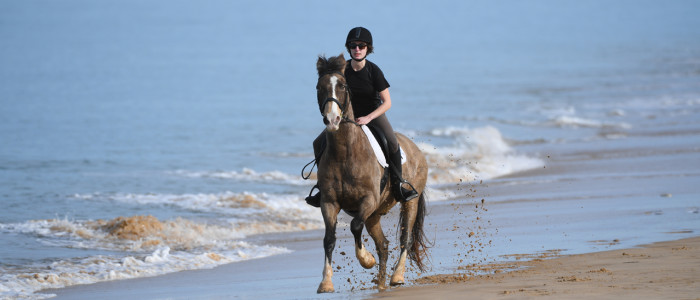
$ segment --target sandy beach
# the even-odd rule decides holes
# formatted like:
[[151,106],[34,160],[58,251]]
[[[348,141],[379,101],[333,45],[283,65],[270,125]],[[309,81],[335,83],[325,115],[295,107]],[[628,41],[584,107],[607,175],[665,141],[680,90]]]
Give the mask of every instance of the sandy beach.
[[450,274],[425,277],[418,280],[421,286],[403,288],[379,294],[375,298],[384,299],[462,299],[466,297],[476,299],[525,299],[545,297],[559,299],[700,299],[700,237],[656,243],[637,248],[626,249],[552,258],[538,257],[530,260],[474,267],[473,271],[487,271],[491,273],[487,275],[469,276]]

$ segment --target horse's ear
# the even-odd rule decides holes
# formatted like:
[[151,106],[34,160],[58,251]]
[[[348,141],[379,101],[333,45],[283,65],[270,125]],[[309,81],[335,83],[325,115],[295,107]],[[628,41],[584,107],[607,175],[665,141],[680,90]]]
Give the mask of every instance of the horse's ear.
[[344,72],[346,67],[346,63],[347,63],[344,57],[344,55],[341,51],[341,53],[338,57],[338,59],[342,60],[341,68],[340,72],[344,75],[345,75]]
[[329,69],[332,68],[332,71],[337,71],[341,73],[344,73],[345,68],[346,64],[346,61],[343,54],[342,53],[339,55],[331,58],[329,62]]
[[320,55],[319,55],[316,66],[317,67],[317,71],[319,76],[324,72],[325,72],[325,69],[328,62],[326,58],[324,56]]

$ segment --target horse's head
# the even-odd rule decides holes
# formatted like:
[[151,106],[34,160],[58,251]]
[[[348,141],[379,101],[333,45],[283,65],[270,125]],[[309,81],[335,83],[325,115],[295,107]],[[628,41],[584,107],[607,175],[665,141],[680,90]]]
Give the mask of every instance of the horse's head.
[[342,54],[328,59],[320,55],[317,64],[317,69],[319,77],[317,85],[317,98],[320,111],[324,118],[324,123],[327,127],[327,130],[332,132],[338,130],[340,124],[343,118],[353,118],[349,95],[349,91],[344,74],[346,63],[344,56]]

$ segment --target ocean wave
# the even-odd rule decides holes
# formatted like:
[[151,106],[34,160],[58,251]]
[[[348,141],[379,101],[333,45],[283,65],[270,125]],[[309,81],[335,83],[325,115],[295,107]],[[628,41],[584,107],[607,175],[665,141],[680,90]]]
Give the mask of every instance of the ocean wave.
[[306,204],[301,195],[274,194],[241,192],[243,193],[225,192],[209,194],[130,194],[126,193],[108,194],[97,193],[93,194],[78,194],[73,196],[78,199],[96,201],[104,200],[143,205],[153,205],[174,206],[196,212],[212,212],[226,216],[237,232],[243,235],[289,231],[296,231],[320,228],[323,224],[321,215],[317,209]]
[[583,118],[572,116],[559,116],[551,120],[551,124],[558,127],[564,127],[577,128],[581,127],[586,128],[616,128],[627,129],[631,128],[631,125],[622,122],[618,123],[612,122],[604,122],[596,120]]
[[429,166],[429,184],[444,184],[465,181],[486,180],[526,170],[542,167],[544,163],[538,158],[515,153],[514,149],[509,146],[498,129],[490,126],[475,129],[452,127],[432,129],[429,134],[436,136],[447,136],[452,137],[456,140],[452,146],[444,147],[439,147],[426,143],[419,143],[419,147],[426,156]]
[[270,182],[278,184],[299,185],[306,185],[307,183],[298,175],[292,175],[279,171],[262,172],[262,173],[257,172],[249,168],[244,168],[240,171],[193,171],[179,170],[171,172],[172,174],[192,178],[206,178],[231,179],[239,181],[258,182]]
[[37,236],[42,243],[54,246],[59,246],[71,248],[110,250],[111,251],[151,251],[158,247],[166,246],[173,250],[184,251],[203,249],[224,249],[235,248],[238,240],[246,236],[232,227],[205,224],[201,224],[180,218],[170,221],[161,221],[152,216],[133,216],[131,217],[120,217],[110,220],[82,221],[73,221],[66,219],[34,220],[15,224],[0,224],[0,230],[4,231]]
[[84,221],[73,221],[64,219],[36,220],[13,224],[0,224],[1,231],[35,235],[41,242],[49,245],[73,248],[99,249],[120,252],[125,255],[98,255],[85,258],[64,259],[48,264],[16,267],[8,266],[0,266],[0,298],[46,298],[52,295],[32,294],[42,289],[55,288],[113,280],[153,276],[185,270],[208,268],[232,262],[263,257],[288,252],[286,248],[255,245],[239,240],[242,236],[237,230],[224,226],[201,224],[180,218],[170,221],[161,221],[151,216],[132,216],[120,217],[110,220]]
[[45,289],[58,288],[81,284],[89,284],[106,281],[156,276],[180,271],[211,268],[224,264],[243,260],[252,259],[283,253],[289,251],[279,248],[270,247],[262,248],[258,247],[244,248],[229,252],[207,252],[198,254],[182,253],[170,253],[170,249],[166,247],[157,249],[149,255],[120,257],[108,256],[95,256],[79,260],[62,260],[41,268],[35,268],[29,272],[14,272],[10,269],[0,270],[3,274],[0,278],[0,299],[24,298],[41,299],[55,296],[50,294],[36,294],[35,292]]

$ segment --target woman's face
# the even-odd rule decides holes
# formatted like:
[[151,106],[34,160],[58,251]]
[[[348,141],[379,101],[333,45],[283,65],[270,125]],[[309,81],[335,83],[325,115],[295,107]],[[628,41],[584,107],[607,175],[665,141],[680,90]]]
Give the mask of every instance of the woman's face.
[[362,60],[366,57],[368,49],[366,42],[357,41],[355,42],[350,42],[348,45],[352,58],[356,60]]

